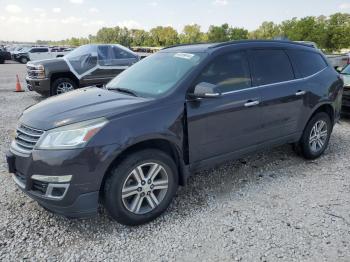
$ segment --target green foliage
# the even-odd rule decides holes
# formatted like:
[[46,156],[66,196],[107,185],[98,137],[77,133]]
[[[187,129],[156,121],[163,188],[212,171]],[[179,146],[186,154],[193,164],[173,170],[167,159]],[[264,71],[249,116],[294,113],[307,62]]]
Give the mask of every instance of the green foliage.
[[205,33],[202,33],[199,25],[195,24],[193,25],[187,25],[184,27],[183,32],[179,35],[180,43],[184,44],[188,43],[192,44],[193,43],[199,43],[205,41],[204,34]]
[[295,18],[283,21],[279,24],[267,21],[262,23],[258,29],[250,32],[243,28],[232,27],[226,23],[221,25],[211,25],[207,32],[202,32],[199,24],[185,25],[180,35],[172,26],[158,26],[148,31],[137,29],[129,29],[125,27],[113,27],[109,28],[105,27],[100,29],[95,36],[90,35],[86,38],[75,38],[59,41],[49,41],[37,40],[38,44],[64,45],[77,46],[89,43],[118,43],[128,47],[133,46],[146,46],[150,47],[155,46],[161,47],[179,44],[206,42],[221,42],[233,40],[250,39],[267,39],[286,38],[295,41],[310,41],[314,42],[321,48],[328,51],[337,51],[341,49],[350,47],[350,14],[344,13],[337,13],[328,17],[324,16],[315,17],[311,16],[299,19]]

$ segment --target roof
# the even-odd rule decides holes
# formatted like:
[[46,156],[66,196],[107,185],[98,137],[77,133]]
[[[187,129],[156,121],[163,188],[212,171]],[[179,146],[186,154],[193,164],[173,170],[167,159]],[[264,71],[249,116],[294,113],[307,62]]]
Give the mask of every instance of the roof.
[[190,44],[186,44],[171,46],[167,47],[161,50],[189,52],[206,52],[213,51],[216,49],[229,46],[240,45],[247,45],[252,47],[260,45],[263,46],[274,46],[278,47],[287,46],[292,46],[304,48],[310,48],[310,45],[304,43],[300,43],[291,41],[279,40],[241,40],[237,41],[232,41],[217,43],[204,43]]

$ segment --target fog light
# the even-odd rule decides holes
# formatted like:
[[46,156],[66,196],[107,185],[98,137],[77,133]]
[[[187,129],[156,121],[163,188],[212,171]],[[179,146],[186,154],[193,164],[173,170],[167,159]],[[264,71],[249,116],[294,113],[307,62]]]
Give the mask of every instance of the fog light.
[[37,175],[33,175],[31,178],[38,181],[50,183],[66,183],[71,181],[72,177],[72,175],[58,176],[53,176]]

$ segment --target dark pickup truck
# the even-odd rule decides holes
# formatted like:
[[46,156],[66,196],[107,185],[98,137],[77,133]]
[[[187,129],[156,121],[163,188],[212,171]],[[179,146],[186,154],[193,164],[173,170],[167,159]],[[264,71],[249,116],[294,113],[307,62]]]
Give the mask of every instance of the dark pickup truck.
[[50,96],[65,93],[81,87],[92,86],[102,86],[107,83],[121,72],[133,64],[140,60],[139,56],[130,50],[120,45],[105,45],[85,45],[78,48],[61,58],[50,59],[31,62],[27,63],[27,73],[26,80],[28,89],[39,93],[45,96]]
[[9,51],[8,53],[5,49],[1,48],[0,48],[0,64],[4,64],[6,60],[11,60],[11,55]]

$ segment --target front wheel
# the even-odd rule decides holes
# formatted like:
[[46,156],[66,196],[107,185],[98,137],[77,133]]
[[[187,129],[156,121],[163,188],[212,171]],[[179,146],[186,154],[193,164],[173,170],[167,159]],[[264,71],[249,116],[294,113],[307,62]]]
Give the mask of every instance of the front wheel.
[[296,151],[300,154],[307,159],[315,159],[321,156],[327,148],[332,130],[332,126],[331,121],[329,115],[323,112],[321,112],[314,115],[308,123],[303,133],[301,140],[295,146]]
[[57,95],[65,93],[72,91],[77,88],[77,86],[75,82],[72,79],[68,78],[57,78],[53,83],[51,89],[51,94],[53,95]]
[[24,57],[21,57],[20,60],[21,63],[24,64],[25,64],[29,61],[28,58]]
[[113,219],[124,225],[138,225],[146,223],[156,218],[164,212],[171,202],[176,192],[178,184],[178,175],[176,166],[171,157],[161,151],[153,149],[149,149],[136,152],[127,157],[117,166],[112,170],[108,179],[106,180],[104,188],[104,201],[106,209]]

